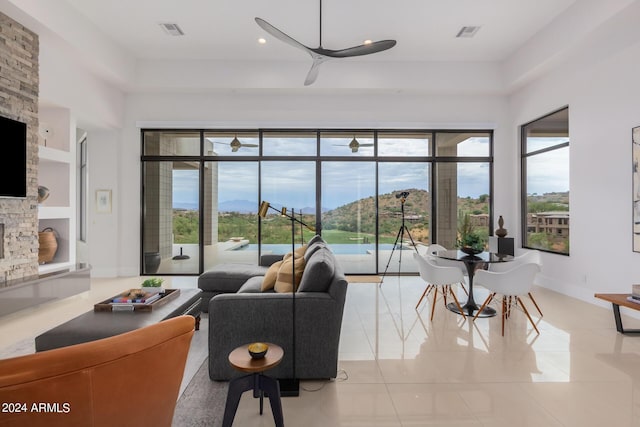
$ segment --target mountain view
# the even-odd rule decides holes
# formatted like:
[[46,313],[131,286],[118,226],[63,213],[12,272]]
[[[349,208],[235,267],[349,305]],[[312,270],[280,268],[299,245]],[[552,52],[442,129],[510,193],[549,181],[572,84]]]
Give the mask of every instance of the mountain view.
[[[385,243],[393,243],[401,224],[402,212],[402,198],[398,196],[402,193],[408,193],[404,201],[405,223],[415,241],[428,242],[430,221],[429,214],[431,203],[430,193],[424,190],[410,188],[378,196],[378,215],[379,241]],[[334,243],[352,243],[356,240],[375,241],[376,219],[376,206],[374,197],[367,197],[331,210],[324,210],[322,215],[323,233]],[[258,203],[245,200],[233,200],[219,203],[218,232],[219,240],[224,241],[236,236],[241,236],[253,243],[257,243],[258,224],[257,217]],[[174,210],[174,232],[176,243],[194,243],[198,241],[198,211],[176,206]],[[281,217],[274,211],[270,211],[262,224],[264,243],[279,243],[290,240],[290,220]],[[458,198],[458,209],[471,214],[488,213],[488,195],[482,195],[477,198]],[[301,220],[313,226],[316,222],[314,208],[305,208]]]

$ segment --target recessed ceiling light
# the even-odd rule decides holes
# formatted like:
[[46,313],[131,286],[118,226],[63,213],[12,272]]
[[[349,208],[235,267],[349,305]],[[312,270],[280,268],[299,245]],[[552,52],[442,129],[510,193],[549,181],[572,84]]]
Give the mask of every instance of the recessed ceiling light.
[[363,43],[363,44],[367,45],[372,43],[372,40],[370,39],[366,39],[368,40],[364,40]]
[[159,24],[164,31],[169,35],[174,36],[182,36],[185,34],[184,33],[178,25],[179,24],[173,23],[159,23]]
[[259,44],[266,44],[266,39],[262,38],[259,38],[258,41]]
[[481,27],[479,26],[463,26],[459,31],[456,36],[458,38],[470,38],[474,36]]

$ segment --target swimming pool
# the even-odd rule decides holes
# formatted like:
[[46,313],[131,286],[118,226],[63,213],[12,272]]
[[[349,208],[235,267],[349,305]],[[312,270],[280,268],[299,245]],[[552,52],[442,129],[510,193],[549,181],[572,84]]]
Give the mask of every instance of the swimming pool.
[[[329,244],[329,247],[334,254],[341,255],[364,255],[375,251],[375,244]],[[262,244],[262,253],[284,254],[291,251],[291,244]],[[248,244],[231,250],[238,251],[242,250],[251,251],[258,251],[258,244]],[[393,244],[386,244],[379,244],[380,250],[393,250]],[[413,250],[412,247],[403,246],[402,250]],[[299,247],[298,243],[295,247]],[[400,250],[399,246],[396,250]]]

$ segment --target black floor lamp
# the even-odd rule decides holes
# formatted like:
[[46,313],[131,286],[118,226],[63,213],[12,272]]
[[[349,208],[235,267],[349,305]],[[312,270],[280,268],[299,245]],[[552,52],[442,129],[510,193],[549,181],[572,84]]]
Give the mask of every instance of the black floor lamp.
[[279,213],[281,216],[286,217],[291,221],[292,267],[292,353],[292,363],[293,379],[279,379],[281,396],[299,396],[299,380],[296,376],[295,362],[296,356],[295,325],[295,298],[297,287],[295,277],[295,222],[315,233],[315,228],[308,225],[299,219],[295,218],[295,209],[291,210],[294,215],[289,215],[285,206],[280,210],[273,207],[266,201],[262,201],[260,205],[258,213],[259,217],[264,218],[270,208]]

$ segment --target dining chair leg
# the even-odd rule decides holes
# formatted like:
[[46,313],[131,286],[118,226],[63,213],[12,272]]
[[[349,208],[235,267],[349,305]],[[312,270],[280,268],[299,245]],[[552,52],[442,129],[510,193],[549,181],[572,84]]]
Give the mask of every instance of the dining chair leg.
[[472,320],[475,321],[478,316],[491,301],[496,294],[497,293],[491,293],[486,299],[482,305],[478,310]]
[[[461,314],[464,313],[463,310],[462,306],[460,305],[459,301],[456,296],[455,293],[451,287],[449,287],[449,290],[452,296],[457,307]],[[463,315],[464,320],[466,320],[466,316]]]
[[432,286],[430,283],[425,289],[425,290],[419,300],[415,308],[416,309],[417,309],[422,301],[428,294]]
[[460,282],[460,284],[465,294],[468,296],[469,294],[465,286],[464,287],[464,283]]
[[541,318],[543,315],[537,303],[533,297],[530,291],[528,294],[528,295],[531,300],[536,308],[540,315]]
[[443,301],[445,308],[447,305],[447,294],[448,294],[447,290],[450,289],[450,285],[443,285],[442,291],[441,291],[443,295]]
[[432,322],[434,315],[436,302],[437,298],[438,288],[437,286],[434,286],[434,294],[432,306],[431,311],[431,315],[430,319]]
[[530,316],[528,311],[524,305],[522,301],[519,297],[515,297],[517,298],[517,302],[520,304],[529,320],[534,328],[539,335],[540,333],[537,327]]

